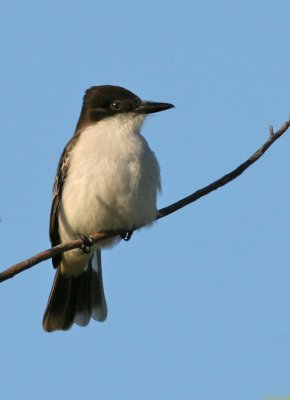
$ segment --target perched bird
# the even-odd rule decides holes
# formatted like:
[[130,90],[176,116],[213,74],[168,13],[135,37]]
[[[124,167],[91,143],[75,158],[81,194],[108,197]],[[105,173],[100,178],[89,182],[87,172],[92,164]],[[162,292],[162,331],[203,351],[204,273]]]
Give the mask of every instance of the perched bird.
[[52,205],[50,217],[50,238],[52,246],[73,240],[78,237],[87,238],[91,233],[111,231],[124,232],[121,236],[108,239],[92,246],[86,252],[79,249],[72,250],[52,259],[56,272],[43,320],[44,331],[67,330],[75,323],[81,326],[86,326],[92,318],[98,321],[104,321],[108,315],[102,280],[101,248],[111,246],[127,236],[135,229],[152,223],[156,218],[157,211],[156,204],[157,193],[160,189],[160,171],[158,161],[140,132],[141,127],[146,115],[172,108],[173,104],[144,101],[130,91],[118,86],[105,85],[92,87],[85,92],[81,113],[73,136],[65,147],[60,159],[54,184]]

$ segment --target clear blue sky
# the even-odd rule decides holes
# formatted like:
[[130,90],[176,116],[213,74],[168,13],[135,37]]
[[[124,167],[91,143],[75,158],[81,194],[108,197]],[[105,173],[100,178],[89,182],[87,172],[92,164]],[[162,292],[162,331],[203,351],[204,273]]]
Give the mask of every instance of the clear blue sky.
[[[73,327],[69,332],[49,334],[42,331],[41,322],[54,273],[50,260],[0,285],[1,346],[0,353],[1,399],[103,399],[230,400],[279,398],[290,395],[290,131],[276,143],[263,158],[238,179],[183,210],[161,221],[152,228],[135,234],[129,243],[124,242],[104,255],[104,279],[109,311],[108,320],[102,324],[93,322],[86,328]],[[175,103],[176,108],[147,119],[144,134],[157,155],[162,169],[163,193],[158,206],[163,207],[220,177],[243,161],[267,139],[269,123],[277,128],[288,118],[290,111],[290,1],[188,1],[94,1],[11,1],[2,2],[0,20],[1,66],[0,83],[1,132],[0,163],[1,193],[0,202],[1,270],[49,247],[48,226],[53,179],[61,151],[73,132],[78,118],[84,90],[92,85],[117,84],[136,92],[141,98]]]

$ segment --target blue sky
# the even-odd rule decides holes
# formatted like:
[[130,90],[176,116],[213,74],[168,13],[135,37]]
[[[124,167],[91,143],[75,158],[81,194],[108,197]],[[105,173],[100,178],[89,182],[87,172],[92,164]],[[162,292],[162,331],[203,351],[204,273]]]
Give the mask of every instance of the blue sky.
[[[225,400],[281,398],[290,395],[290,131],[276,143],[265,156],[234,182],[133,236],[132,240],[106,252],[103,257],[105,289],[109,308],[108,320],[102,324],[93,322],[86,328],[73,327],[69,332],[49,334],[42,331],[41,321],[54,274],[50,260],[0,285],[1,342],[0,359],[1,398],[62,399],[97,398],[108,400],[119,398],[126,399],[206,400],[216,398]],[[288,118],[290,111],[289,75],[290,67],[289,1],[152,1],[55,1],[45,2],[12,0],[2,4],[0,19],[1,69],[0,79],[1,135],[0,158],[1,195],[0,200],[1,270],[49,247],[48,226],[53,179],[61,151],[73,132],[78,118],[84,90],[92,85],[117,84],[126,87],[145,99],[175,103],[176,108],[147,119],[143,132],[161,163],[163,192],[158,207],[163,207],[220,177],[243,161],[267,139],[269,123],[276,129]]]

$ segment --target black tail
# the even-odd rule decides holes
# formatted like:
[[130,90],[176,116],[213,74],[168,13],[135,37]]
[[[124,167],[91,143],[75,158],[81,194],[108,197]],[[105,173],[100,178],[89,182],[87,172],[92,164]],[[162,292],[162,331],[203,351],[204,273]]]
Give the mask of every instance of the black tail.
[[[43,329],[48,332],[56,330],[66,330],[70,329],[73,323],[82,326],[86,326],[92,318],[98,321],[104,321],[107,316],[107,307],[103,287],[102,277],[101,254],[99,249],[96,255],[89,263],[86,270],[79,276],[75,277],[65,276],[60,272],[60,268],[57,269],[48,302],[43,319]],[[92,264],[94,261],[94,267]]]

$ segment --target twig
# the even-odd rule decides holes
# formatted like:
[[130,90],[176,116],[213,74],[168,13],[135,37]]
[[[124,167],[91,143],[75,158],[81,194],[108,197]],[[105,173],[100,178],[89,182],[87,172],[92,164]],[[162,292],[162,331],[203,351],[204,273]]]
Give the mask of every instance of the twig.
[[[82,239],[76,239],[76,240],[58,245],[51,248],[43,251],[29,258],[10,267],[4,271],[0,273],[0,282],[4,281],[13,277],[21,272],[26,270],[41,262],[56,256],[64,252],[78,248],[82,247],[83,243]],[[114,236],[114,233],[95,233],[90,236],[94,244],[101,240]]]
[[[194,202],[200,198],[221,187],[229,183],[240,175],[263,155],[274,142],[286,132],[290,125],[290,117],[276,133],[271,125],[269,128],[270,135],[267,141],[248,159],[231,172],[210,184],[198,190],[192,194],[158,211],[158,215],[156,219],[160,219]],[[32,267],[41,262],[56,256],[64,252],[74,249],[82,247],[83,243],[82,239],[78,239],[73,241],[53,247],[35,255],[28,259],[14,265],[0,273],[0,282],[4,281],[11,278],[17,274]],[[93,244],[110,237],[122,234],[124,232],[107,232],[105,233],[95,233],[89,236],[91,237]]]
[[270,135],[267,141],[248,159],[231,172],[225,175],[219,179],[188,196],[169,206],[159,210],[157,219],[162,218],[182,208],[215,190],[225,185],[236,178],[243,173],[243,172],[260,158],[274,142],[286,132],[290,125],[290,117],[278,131],[274,133],[272,125],[269,127]]

